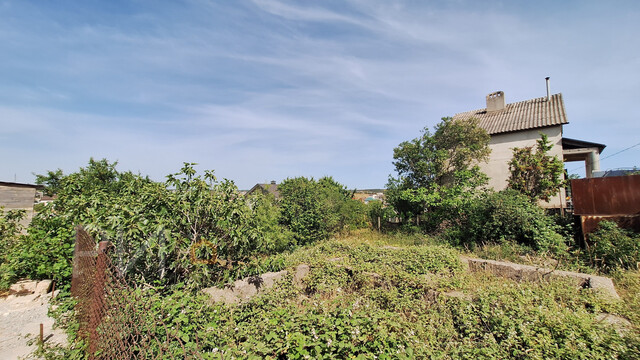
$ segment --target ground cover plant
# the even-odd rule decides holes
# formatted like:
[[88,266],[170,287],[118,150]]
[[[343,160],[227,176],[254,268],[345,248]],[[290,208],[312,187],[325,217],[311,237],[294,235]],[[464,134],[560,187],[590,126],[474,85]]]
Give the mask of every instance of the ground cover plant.
[[[624,306],[589,289],[578,288],[570,282],[519,283],[482,273],[466,273],[456,250],[421,236],[406,237],[363,231],[356,234],[330,239],[300,248],[288,254],[274,255],[280,267],[290,269],[301,263],[309,264],[310,272],[298,285],[290,274],[261,295],[239,304],[211,303],[205,294],[181,287],[147,289],[143,293],[153,303],[145,326],[156,329],[176,329],[176,349],[183,347],[194,349],[204,359],[351,358],[397,359],[402,358],[486,359],[501,358],[546,359],[638,358],[640,346],[637,318],[630,317],[633,326],[622,331],[598,319],[600,313],[625,314]],[[71,351],[82,347],[82,343],[73,343],[69,349],[48,349],[48,353],[82,358],[82,353]],[[58,314],[63,319],[65,305],[59,305]],[[163,327],[157,327],[157,319],[162,319]]]
[[627,269],[638,269],[638,264],[640,261],[640,235],[628,230],[620,228],[617,224],[611,221],[602,221],[594,232],[588,235],[587,249],[586,254],[591,265],[596,268],[606,272],[609,272],[618,268]]

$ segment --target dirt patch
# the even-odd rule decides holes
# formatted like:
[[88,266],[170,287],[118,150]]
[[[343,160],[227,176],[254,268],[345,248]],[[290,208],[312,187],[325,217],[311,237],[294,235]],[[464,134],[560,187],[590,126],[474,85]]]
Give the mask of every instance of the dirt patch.
[[[41,322],[44,328],[43,335],[45,342],[62,344],[66,344],[66,336],[63,331],[59,329],[53,330],[54,319],[47,317],[48,307],[52,294],[39,289],[42,292],[33,292],[21,289],[0,299],[0,359],[28,359],[35,358],[30,355],[36,348],[35,342],[39,337]],[[35,343],[29,346],[30,342]]]

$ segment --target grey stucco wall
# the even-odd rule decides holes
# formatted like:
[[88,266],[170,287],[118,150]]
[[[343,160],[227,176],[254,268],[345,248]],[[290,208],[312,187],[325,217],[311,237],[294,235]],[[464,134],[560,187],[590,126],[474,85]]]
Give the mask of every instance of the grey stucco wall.
[[[488,163],[481,163],[480,166],[483,172],[489,176],[489,186],[498,191],[506,188],[508,178],[510,174],[508,164],[512,157],[514,147],[536,146],[536,142],[540,137],[541,132],[547,135],[550,143],[554,145],[549,154],[554,155],[563,160],[562,149],[562,126],[554,126],[544,128],[502,134],[492,135],[489,146],[492,151]],[[557,208],[565,205],[565,194],[564,189],[561,189],[560,194],[554,197],[547,203],[541,203],[542,207]]]

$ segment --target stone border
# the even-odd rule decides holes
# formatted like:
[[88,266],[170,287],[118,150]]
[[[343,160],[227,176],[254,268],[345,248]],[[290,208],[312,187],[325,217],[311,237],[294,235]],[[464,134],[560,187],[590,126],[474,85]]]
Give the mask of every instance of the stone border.
[[472,258],[461,256],[460,261],[468,264],[468,269],[473,272],[482,271],[486,271],[495,275],[519,281],[536,281],[560,278],[569,278],[575,280],[577,286],[595,289],[615,299],[620,299],[615,289],[613,282],[610,278],[581,273],[557,270],[508,262]]
[[[560,278],[569,278],[575,281],[576,286],[594,289],[614,299],[620,299],[610,278],[581,273],[557,270],[502,261],[487,260],[460,256],[460,261],[467,266],[468,271],[472,272],[485,271],[506,278],[518,281],[541,281]],[[213,287],[202,289],[202,292],[210,296],[212,302],[223,302],[229,304],[237,304],[248,300],[274,285],[276,281],[289,274],[287,270],[277,272],[272,272],[235,281],[234,283],[223,288]],[[297,287],[302,287],[302,280],[310,271],[309,265],[301,264],[296,267],[293,275],[294,283]],[[456,292],[444,293],[445,296],[460,297],[462,293]],[[370,277],[380,276],[374,273],[367,273]],[[328,261],[337,261],[338,259],[328,259]]]

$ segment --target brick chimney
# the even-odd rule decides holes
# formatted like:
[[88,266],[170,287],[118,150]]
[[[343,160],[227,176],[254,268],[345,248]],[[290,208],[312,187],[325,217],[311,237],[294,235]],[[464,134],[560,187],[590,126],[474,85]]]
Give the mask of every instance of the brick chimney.
[[504,91],[497,91],[495,92],[487,95],[486,98],[486,105],[487,103],[486,110],[488,112],[493,112],[501,110],[503,110],[505,107]]

